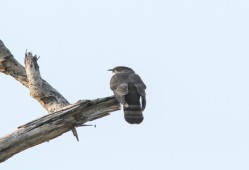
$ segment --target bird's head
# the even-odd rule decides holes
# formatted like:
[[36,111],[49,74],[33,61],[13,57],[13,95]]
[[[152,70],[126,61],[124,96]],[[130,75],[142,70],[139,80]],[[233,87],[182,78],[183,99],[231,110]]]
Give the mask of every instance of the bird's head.
[[107,71],[111,71],[115,74],[116,73],[135,73],[131,68],[123,66],[118,66],[116,67],[112,68],[114,69],[110,69]]

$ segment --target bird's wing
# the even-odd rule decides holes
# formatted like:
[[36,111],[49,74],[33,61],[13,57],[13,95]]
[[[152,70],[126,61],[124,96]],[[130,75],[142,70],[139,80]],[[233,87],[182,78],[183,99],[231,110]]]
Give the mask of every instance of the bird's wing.
[[142,101],[142,110],[144,110],[146,106],[146,91],[145,93],[146,86],[142,80],[139,75],[135,74],[134,73],[131,79],[132,81],[133,79],[133,84],[134,84],[136,88],[138,93],[141,95]]
[[133,74],[131,78],[131,79],[133,82],[133,83],[137,89],[137,90],[140,95],[145,97],[146,95],[145,91],[146,87],[146,86],[142,80],[139,75],[135,74]]
[[125,95],[128,94],[128,83],[125,81],[124,80],[122,76],[118,75],[114,75],[111,80],[110,83],[111,88],[113,91],[116,98],[121,104],[125,104]]
[[124,83],[117,85],[116,89],[113,91],[118,95],[123,96],[127,94],[128,94],[128,84],[127,83]]

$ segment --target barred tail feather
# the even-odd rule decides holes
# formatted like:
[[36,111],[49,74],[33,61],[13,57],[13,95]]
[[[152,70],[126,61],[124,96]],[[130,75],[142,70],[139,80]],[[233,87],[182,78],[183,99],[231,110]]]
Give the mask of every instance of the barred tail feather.
[[131,124],[139,124],[143,121],[144,117],[143,118],[142,110],[140,105],[129,105],[128,107],[124,107],[124,117],[127,122]]

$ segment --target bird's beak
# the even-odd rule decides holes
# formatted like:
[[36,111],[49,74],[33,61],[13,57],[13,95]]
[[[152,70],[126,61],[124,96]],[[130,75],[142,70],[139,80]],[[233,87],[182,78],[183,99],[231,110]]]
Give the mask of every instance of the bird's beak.
[[109,69],[106,71],[113,71],[113,69]]

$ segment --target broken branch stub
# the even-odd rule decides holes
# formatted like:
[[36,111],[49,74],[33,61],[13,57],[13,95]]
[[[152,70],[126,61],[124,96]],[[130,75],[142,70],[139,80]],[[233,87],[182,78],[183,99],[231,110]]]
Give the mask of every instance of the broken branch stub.
[[42,79],[40,74],[39,67],[37,61],[38,60],[36,54],[34,57],[31,52],[25,54],[25,68],[28,81],[28,87],[30,91],[30,95],[34,98],[50,113],[52,113],[59,110],[63,107],[67,105],[69,105],[69,103],[61,94],[45,81]]

